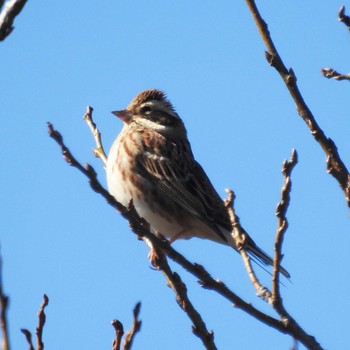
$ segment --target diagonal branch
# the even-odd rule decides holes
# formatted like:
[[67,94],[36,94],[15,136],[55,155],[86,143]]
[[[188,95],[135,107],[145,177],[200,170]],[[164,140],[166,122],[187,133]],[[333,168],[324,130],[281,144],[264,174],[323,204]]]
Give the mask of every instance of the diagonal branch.
[[276,69],[282,78],[294,101],[295,102],[298,113],[307,125],[316,141],[320,144],[327,157],[327,172],[331,174],[338,182],[344,193],[347,204],[350,208],[350,176],[349,171],[340,157],[337,147],[332,139],[327,137],[318,124],[315,118],[303,98],[298,88],[296,75],[292,69],[287,69],[282,60],[272,40],[267,24],[261,16],[254,0],[245,0],[252,14],[258,28],[260,34],[266,46],[268,51],[265,53],[268,63]]
[[[165,251],[168,257],[180,265],[186,270],[198,278],[200,284],[203,288],[212,290],[221,295],[232,303],[238,308],[252,316],[261,322],[285,334],[288,334],[302,343],[308,348],[317,350],[322,349],[314,337],[308,334],[294,322],[287,322],[290,320],[278,320],[262,312],[256,308],[250,303],[246,302],[236,294],[229,289],[224,283],[219,280],[214,280],[206,270],[200,265],[190,262],[170,246],[169,242],[160,239],[150,232],[148,223],[138,215],[131,202],[128,208],[117,202],[101,185],[97,179],[97,175],[93,168],[88,164],[84,167],[77,161],[63,142],[61,134],[48,122],[49,135],[57,142],[61,149],[64,157],[67,162],[81,171],[84,175],[88,177],[90,185],[94,190],[102,195],[110,205],[120,212],[129,222],[131,230],[139,237],[145,241],[149,241],[151,246],[161,251]],[[201,338],[203,344],[206,340]]]
[[167,284],[172,288],[176,295],[176,300],[181,309],[186,313],[193,323],[192,330],[193,333],[202,340],[202,342],[206,349],[211,350],[216,350],[217,348],[214,342],[214,334],[212,331],[208,331],[204,322],[200,314],[194,307],[187,295],[187,287],[183,282],[181,278],[177,273],[172,271],[167,261],[167,258],[157,246],[152,249],[155,249],[158,258],[157,261],[157,268],[162,271],[167,280]]
[[[79,163],[64,144],[61,135],[49,124],[50,135],[61,147],[64,158],[66,162],[79,170],[88,177],[91,187],[105,198],[109,204],[119,211],[129,222],[131,229],[142,239],[150,241],[153,247],[159,250],[170,247],[168,242],[163,242],[151,233],[148,228],[149,224],[139,217],[131,202],[128,208],[117,202],[101,185],[97,179],[97,175],[93,168],[88,164],[84,167]],[[172,272],[166,260],[162,259],[162,254],[158,254],[159,260],[158,259],[159,267],[166,277],[176,294],[178,303],[188,315],[194,324],[193,331],[202,341],[207,347],[207,349],[216,349],[213,339],[213,335],[205,329],[205,324],[199,314],[195,309],[189,300],[185,291],[185,286],[178,275]],[[123,349],[128,349],[126,342]],[[133,337],[130,337],[130,346]],[[175,252],[175,255],[181,255]]]
[[13,30],[14,29],[13,24],[15,18],[21,11],[27,1],[28,0],[11,0],[7,1],[3,7],[2,6],[4,1],[1,0],[0,5],[1,12],[0,15],[0,41],[3,41]]

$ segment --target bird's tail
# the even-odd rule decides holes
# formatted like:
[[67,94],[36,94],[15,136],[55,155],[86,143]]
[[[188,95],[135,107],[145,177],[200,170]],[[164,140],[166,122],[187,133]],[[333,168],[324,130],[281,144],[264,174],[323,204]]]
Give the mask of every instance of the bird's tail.
[[[273,260],[270,256],[257,246],[253,240],[249,239],[246,246],[249,254],[256,262],[261,263],[268,266],[273,266]],[[280,267],[280,271],[285,277],[289,279],[290,275],[288,271],[281,266]]]

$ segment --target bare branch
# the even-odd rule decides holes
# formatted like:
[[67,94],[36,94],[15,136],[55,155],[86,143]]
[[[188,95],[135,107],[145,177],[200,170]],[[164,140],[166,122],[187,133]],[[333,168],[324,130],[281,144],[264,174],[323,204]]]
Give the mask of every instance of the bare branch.
[[38,314],[38,321],[39,319],[38,325],[36,329],[37,343],[37,350],[43,350],[44,348],[44,344],[42,339],[43,329],[45,324],[46,318],[45,312],[44,311],[46,306],[48,305],[49,301],[48,297],[44,294],[43,297],[43,301],[40,307]]
[[331,174],[338,182],[344,193],[347,204],[350,208],[350,173],[340,157],[336,146],[332,139],[327,137],[316,121],[312,113],[306,104],[298,88],[296,75],[292,69],[287,70],[272,40],[266,23],[261,16],[254,0],[245,0],[252,14],[264,42],[267,48],[268,52],[265,52],[266,58],[269,64],[275,68],[281,76],[295,103],[298,113],[307,125],[316,141],[320,144],[327,157],[327,172]]
[[346,15],[345,14],[345,6],[342,6],[339,11],[338,18],[339,21],[344,23],[347,27],[349,31],[350,29],[350,17]]
[[49,135],[58,143],[61,148],[63,156],[66,162],[70,165],[76,168],[84,174],[89,180],[90,185],[92,189],[96,192],[101,194],[105,198],[107,202],[117,210],[126,218],[127,212],[127,208],[122,205],[115,200],[113,196],[111,196],[107,190],[101,185],[97,179],[97,175],[94,169],[88,164],[85,165],[85,167],[80,164],[65,145],[64,146],[63,140],[61,135],[58,131],[54,129],[51,123],[48,123]]
[[157,248],[159,251],[164,250],[168,257],[177,263],[200,280],[200,284],[203,288],[215,291],[234,304],[237,308],[241,309],[263,323],[285,334],[289,334],[294,338],[298,340],[310,349],[321,350],[321,347],[313,336],[309,335],[296,324],[293,319],[289,320],[278,320],[264,313],[257,309],[250,303],[246,302],[232,291],[222,282],[218,280],[214,280],[206,270],[201,265],[193,264],[171,247],[168,241],[163,241],[150,232],[148,228],[148,224],[144,219],[140,218],[132,204],[127,208],[115,200],[101,185],[97,179],[96,171],[88,164],[84,167],[77,161],[63,142],[62,137],[59,132],[55,130],[51,123],[48,123],[49,135],[57,142],[61,149],[67,163],[77,168],[89,179],[90,185],[94,190],[102,195],[110,205],[120,212],[129,222],[131,230],[139,237],[150,242],[152,246]]
[[216,350],[217,348],[214,342],[214,335],[212,331],[208,331],[204,322],[201,316],[195,308],[189,299],[187,293],[187,289],[181,278],[177,273],[172,271],[168,263],[165,255],[161,252],[157,246],[153,248],[159,251],[156,252],[158,257],[157,262],[157,268],[162,271],[166,278],[167,284],[172,288],[176,295],[176,299],[178,304],[182,310],[186,313],[193,323],[192,330],[194,334],[202,340],[202,342],[206,349],[211,350]]
[[136,333],[140,331],[142,322],[138,319],[140,311],[141,306],[141,302],[138,302],[135,307],[133,311],[133,324],[132,329],[128,332],[127,333],[125,337],[124,342],[123,350],[130,350],[133,342],[134,336],[135,338]]
[[277,204],[276,211],[276,215],[278,219],[278,227],[276,235],[275,243],[275,247],[274,266],[272,280],[272,298],[273,306],[278,313],[282,318],[286,318],[286,312],[284,309],[280,293],[279,286],[280,284],[279,279],[279,275],[281,263],[283,257],[282,250],[282,246],[285,233],[288,227],[288,222],[286,217],[286,213],[290,202],[290,195],[292,183],[291,182],[291,173],[298,161],[297,152],[293,148],[291,157],[289,161],[285,160],[282,167],[282,172],[284,176],[284,182],[281,193],[281,201]]
[[92,118],[92,114],[93,108],[89,106],[88,106],[83,118],[85,120],[89,127],[93,135],[96,144],[96,148],[92,149],[94,154],[97,158],[100,158],[104,165],[105,167],[107,163],[107,157],[102,144],[100,131],[98,130]]
[[26,329],[21,329],[21,332],[24,334],[29,347],[29,350],[35,350],[35,349],[32,342],[32,337],[31,332],[30,332]]
[[323,76],[329,79],[334,78],[332,79],[340,81],[343,80],[350,80],[350,74],[343,74],[339,73],[335,70],[331,68],[321,68],[321,72]]
[[79,163],[64,144],[62,137],[59,132],[54,129],[51,123],[48,123],[49,132],[50,136],[60,145],[64,158],[67,163],[75,167],[89,178],[90,185],[94,190],[102,195],[106,199],[108,203],[120,212],[129,222],[131,228],[140,238],[149,240],[153,246],[159,247],[159,250],[170,247],[168,241],[163,245],[161,240],[160,240],[149,231],[149,225],[144,219],[140,218],[131,202],[128,208],[117,202],[101,185],[98,181],[96,172],[90,165],[86,164],[85,168]]
[[2,335],[2,349],[5,350],[10,350],[10,347],[8,330],[7,313],[7,309],[9,304],[9,300],[8,296],[4,294],[3,287],[3,279],[2,272],[3,268],[2,257],[0,254],[0,324]]
[[[291,173],[298,161],[297,152],[293,148],[291,157],[289,161],[285,160],[282,167],[282,172],[284,176],[284,182],[281,193],[281,201],[277,204],[276,211],[276,215],[278,219],[278,226],[276,235],[275,246],[274,266],[272,282],[272,304],[274,308],[284,322],[295,329],[297,333],[303,334],[307,336],[303,329],[300,326],[285,309],[280,293],[279,284],[279,273],[281,261],[283,257],[282,252],[282,246],[285,233],[288,227],[288,222],[286,217],[286,213],[290,202],[290,195],[292,183],[291,182]],[[314,338],[315,344],[309,344],[309,349],[320,349],[320,346]]]
[[[21,11],[27,1],[28,0],[10,0],[5,3],[5,6],[1,9],[0,18],[0,41],[3,41],[13,30],[14,29],[13,24],[15,18]],[[0,4],[0,9],[1,8],[3,4],[2,0]]]
[[[48,297],[44,294],[43,297],[43,301],[40,307],[38,314],[38,325],[36,328],[37,345],[37,349],[35,350],[43,350],[44,348],[44,344],[42,339],[43,331],[46,319],[46,316],[44,311],[46,306],[48,305],[49,301]],[[25,335],[27,342],[29,346],[29,350],[34,350],[34,347],[32,341],[32,337],[31,332],[30,332],[26,329],[21,329],[22,333]]]
[[228,199],[224,202],[229,214],[232,226],[232,230],[240,242],[240,247],[237,249],[240,253],[242,258],[249,277],[256,291],[257,296],[258,296],[266,302],[271,303],[271,293],[268,288],[262,285],[258,279],[253,269],[250,258],[245,248],[245,231],[240,224],[240,220],[236,213],[235,214],[234,205],[235,195],[233,191],[229,189],[225,189],[228,194]]
[[113,320],[111,323],[115,330],[116,336],[114,340],[113,339],[112,350],[120,350],[121,348],[121,341],[124,334],[123,326],[121,322],[117,320]]

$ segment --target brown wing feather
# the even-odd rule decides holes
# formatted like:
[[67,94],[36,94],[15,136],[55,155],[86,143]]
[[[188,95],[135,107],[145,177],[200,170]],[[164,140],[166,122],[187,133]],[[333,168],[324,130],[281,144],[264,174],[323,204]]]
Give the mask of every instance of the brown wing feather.
[[158,134],[158,139],[148,140],[147,144],[144,145],[145,151],[137,157],[138,170],[151,181],[155,182],[157,189],[170,198],[191,215],[197,218],[207,225],[225,241],[228,241],[218,226],[219,225],[229,229],[230,225],[228,215],[222,201],[202,168],[194,159],[188,141],[184,140],[180,143],[173,143]]

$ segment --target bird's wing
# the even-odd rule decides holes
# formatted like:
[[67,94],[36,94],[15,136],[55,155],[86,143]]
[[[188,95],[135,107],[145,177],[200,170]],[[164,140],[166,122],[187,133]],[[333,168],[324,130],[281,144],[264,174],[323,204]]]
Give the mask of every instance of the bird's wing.
[[177,204],[191,215],[197,218],[208,226],[225,241],[228,241],[218,226],[230,228],[230,224],[228,214],[224,206],[222,201],[202,168],[194,159],[188,142],[184,140],[183,142],[179,143],[166,142],[157,144],[157,147],[145,148],[145,151],[137,157],[137,166],[139,171],[152,182],[161,193],[177,203]]
[[[137,156],[137,171],[154,184],[155,188],[165,196],[176,202],[177,204],[191,215],[197,218],[209,227],[225,242],[228,240],[220,229],[221,226],[231,232],[231,225],[229,216],[222,200],[214,188],[205,172],[200,165],[194,159],[188,141],[172,143],[163,141],[151,146],[153,147],[145,147],[144,151]],[[258,263],[260,262],[266,265],[273,265],[272,258],[259,248],[244,229],[242,233],[246,235],[248,251],[253,259]],[[282,267],[280,267],[283,275],[289,278],[289,273]]]

